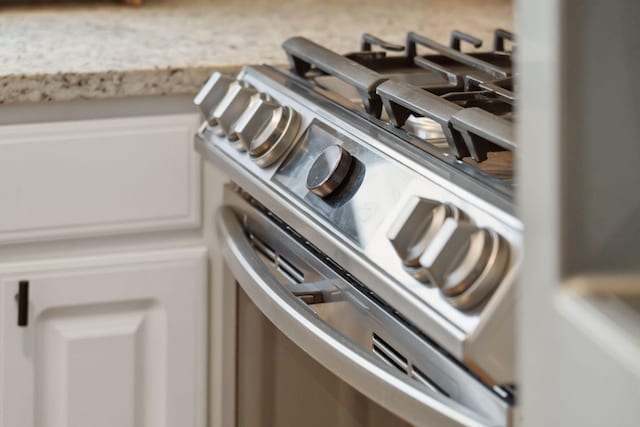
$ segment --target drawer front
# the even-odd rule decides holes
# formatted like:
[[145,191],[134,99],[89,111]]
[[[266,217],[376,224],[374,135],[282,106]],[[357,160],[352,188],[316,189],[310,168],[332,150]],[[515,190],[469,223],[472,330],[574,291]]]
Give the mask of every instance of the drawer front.
[[141,231],[150,231],[196,227],[200,224],[200,161],[191,144],[197,124],[197,116],[193,114],[175,115],[7,126],[0,127],[0,243],[6,243],[90,236]]

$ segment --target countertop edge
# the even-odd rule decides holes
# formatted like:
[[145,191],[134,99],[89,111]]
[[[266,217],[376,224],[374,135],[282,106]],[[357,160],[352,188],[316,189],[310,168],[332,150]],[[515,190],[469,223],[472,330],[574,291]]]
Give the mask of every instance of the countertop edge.
[[137,96],[158,96],[196,94],[214,70],[232,74],[239,71],[243,65],[224,65],[178,68],[156,68],[132,70],[114,70],[40,74],[0,75],[0,104],[39,103],[95,99],[107,99]]

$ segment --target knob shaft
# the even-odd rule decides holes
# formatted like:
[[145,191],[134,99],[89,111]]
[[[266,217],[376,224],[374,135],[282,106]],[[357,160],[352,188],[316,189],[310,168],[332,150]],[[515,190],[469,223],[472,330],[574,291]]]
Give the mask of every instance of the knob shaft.
[[200,110],[204,118],[211,126],[216,126],[217,122],[213,118],[214,111],[226,94],[230,86],[234,79],[215,71],[199,92],[194,99],[194,103]]
[[352,162],[352,157],[346,150],[339,145],[331,145],[324,150],[316,159],[309,170],[307,177],[306,185],[309,190],[320,197],[325,197],[329,195],[337,189],[347,176]]

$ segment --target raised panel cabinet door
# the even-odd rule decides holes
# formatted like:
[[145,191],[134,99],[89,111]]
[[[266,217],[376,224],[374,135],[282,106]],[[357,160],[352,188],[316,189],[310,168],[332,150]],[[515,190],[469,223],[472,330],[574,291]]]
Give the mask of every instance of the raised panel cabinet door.
[[[0,267],[0,427],[204,427],[206,415],[206,251],[203,247],[17,264]],[[18,326],[18,302],[16,298],[20,281],[28,281],[27,326]]]

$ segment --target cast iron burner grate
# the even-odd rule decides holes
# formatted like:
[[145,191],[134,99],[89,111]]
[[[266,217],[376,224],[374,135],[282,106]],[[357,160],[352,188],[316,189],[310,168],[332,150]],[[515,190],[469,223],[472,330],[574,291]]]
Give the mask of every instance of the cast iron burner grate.
[[[293,72],[303,78],[315,81],[334,96],[348,100],[353,105],[360,105],[370,119],[392,125],[413,137],[447,151],[461,161],[471,159],[477,164],[498,159],[496,164],[484,169],[497,170],[496,174],[506,181],[512,180],[512,152],[516,147],[514,139],[514,80],[512,58],[513,46],[510,51],[505,48],[505,41],[514,42],[514,36],[508,30],[496,29],[494,35],[493,48],[489,51],[461,52],[461,43],[469,43],[476,49],[482,47],[482,41],[474,36],[453,30],[449,47],[414,32],[408,33],[405,45],[392,44],[370,34],[363,35],[359,51],[341,55],[302,37],[291,38],[283,44]],[[429,52],[418,55],[418,48]],[[503,155],[490,154],[506,151],[510,153]]]

